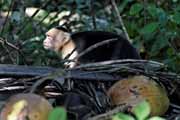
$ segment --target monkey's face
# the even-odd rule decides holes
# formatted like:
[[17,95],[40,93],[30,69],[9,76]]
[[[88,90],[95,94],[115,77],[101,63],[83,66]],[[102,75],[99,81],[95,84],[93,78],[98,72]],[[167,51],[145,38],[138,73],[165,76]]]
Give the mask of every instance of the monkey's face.
[[58,52],[64,45],[64,44],[70,40],[70,36],[69,33],[64,32],[60,30],[53,28],[49,30],[46,34],[46,38],[43,42],[43,45],[45,49],[52,50]]

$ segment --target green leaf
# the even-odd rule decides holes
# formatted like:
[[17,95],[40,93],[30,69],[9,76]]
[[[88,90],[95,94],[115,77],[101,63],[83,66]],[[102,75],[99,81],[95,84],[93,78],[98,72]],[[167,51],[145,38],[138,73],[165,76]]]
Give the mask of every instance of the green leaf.
[[172,21],[177,24],[180,24],[180,12],[175,12],[175,13],[172,17]]
[[148,13],[153,17],[159,17],[157,15],[158,9],[157,9],[155,4],[149,4],[147,8]]
[[158,8],[158,15],[157,13],[158,19],[160,24],[165,26],[167,24],[168,20],[168,16],[165,11],[161,8]]
[[49,113],[48,120],[67,120],[67,114],[64,108],[58,107],[55,108]]
[[137,4],[133,4],[130,9],[130,15],[135,15],[139,14],[139,12],[143,9],[143,5],[139,3],[135,3]]
[[149,120],[167,120],[161,117],[155,116],[148,119]]
[[168,21],[168,17],[166,13],[163,9],[164,8],[157,8],[155,4],[149,4],[147,8],[148,13],[153,17],[153,18],[158,19],[160,24],[166,24]]
[[151,48],[151,53],[154,55],[158,54],[160,51],[159,50],[163,48],[164,48],[169,45],[168,39],[169,39],[167,35],[159,34],[156,38],[158,39],[154,40],[153,44]]
[[144,26],[140,31],[140,33],[145,34],[150,34],[156,31],[158,27],[159,24],[157,22],[153,22],[151,23],[150,23]]
[[[131,21],[127,21],[129,22],[126,22],[126,27],[128,31],[129,36],[133,38],[133,37],[137,35],[138,27],[136,23]],[[118,33],[120,33],[119,31]]]
[[128,115],[125,114],[120,112],[121,113],[117,113],[117,114],[113,116],[112,120],[135,120],[132,116]]
[[142,102],[138,104],[132,109],[132,113],[136,116],[137,120],[144,120],[149,116],[151,109],[150,111],[150,106],[148,102],[146,101],[142,101]]

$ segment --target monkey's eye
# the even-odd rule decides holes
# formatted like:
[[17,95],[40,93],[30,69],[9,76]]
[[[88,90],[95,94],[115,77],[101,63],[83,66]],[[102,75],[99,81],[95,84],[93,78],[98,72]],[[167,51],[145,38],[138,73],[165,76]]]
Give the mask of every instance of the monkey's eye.
[[47,38],[50,40],[54,40],[54,38],[48,35],[47,34]]

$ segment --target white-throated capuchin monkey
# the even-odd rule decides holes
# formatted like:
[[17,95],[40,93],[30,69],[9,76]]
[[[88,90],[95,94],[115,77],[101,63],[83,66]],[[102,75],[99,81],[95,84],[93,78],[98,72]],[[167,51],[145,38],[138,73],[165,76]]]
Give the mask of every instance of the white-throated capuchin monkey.
[[80,63],[96,62],[108,60],[123,59],[140,59],[139,52],[138,54],[137,50],[129,43],[130,42],[121,36],[114,33],[102,31],[88,31],[80,32],[72,34],[68,33],[68,31],[64,28],[60,26],[53,28],[46,32],[46,38],[43,43],[45,49],[49,49],[62,54],[62,59],[63,59],[70,54],[69,58],[67,59],[72,60],[77,57],[78,54],[82,52],[89,47],[95,44],[106,40],[111,39],[117,38],[117,40],[109,42],[108,44],[105,44],[97,47],[73,62],[69,62],[68,66],[71,68],[75,66],[76,66],[77,62]]

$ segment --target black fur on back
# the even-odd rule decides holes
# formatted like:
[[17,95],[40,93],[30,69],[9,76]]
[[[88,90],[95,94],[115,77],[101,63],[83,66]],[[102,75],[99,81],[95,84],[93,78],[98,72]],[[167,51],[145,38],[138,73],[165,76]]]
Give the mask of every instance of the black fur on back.
[[140,59],[140,56],[136,49],[130,44],[130,42],[123,37],[114,33],[102,31],[84,31],[86,32],[81,32],[75,33],[71,35],[72,39],[76,45],[77,49],[78,52],[80,53],[84,51],[87,48],[99,42],[110,39],[117,38],[119,39],[111,42],[102,46],[96,48],[83,56],[78,60],[83,63],[92,62],[96,62],[108,60],[125,59]]

